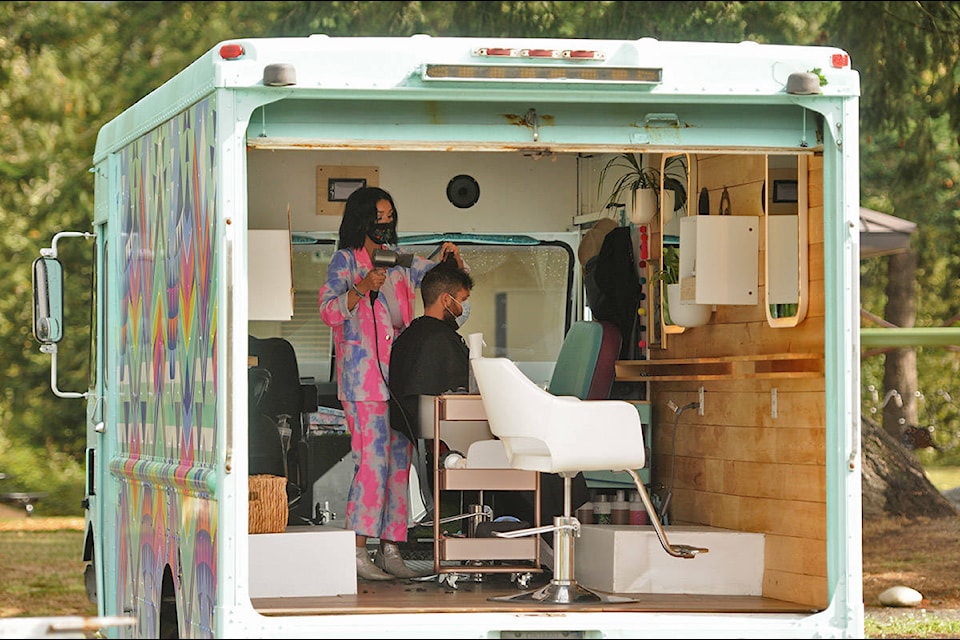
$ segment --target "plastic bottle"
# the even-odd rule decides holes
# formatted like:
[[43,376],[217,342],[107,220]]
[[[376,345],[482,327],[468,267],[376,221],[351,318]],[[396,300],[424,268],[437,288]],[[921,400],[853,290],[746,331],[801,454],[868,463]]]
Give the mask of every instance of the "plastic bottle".
[[617,490],[615,497],[611,505],[611,523],[615,525],[626,525],[630,524],[630,515],[629,502],[625,499],[625,490]]
[[607,525],[611,524],[611,502],[607,501],[608,496],[602,493],[599,497],[599,501],[594,502],[594,518],[595,524],[602,525]]
[[629,523],[632,525],[646,525],[648,521],[647,513],[643,502],[638,491],[633,491],[630,495],[630,499],[628,503],[629,507]]
[[[485,344],[482,333],[473,333],[468,335],[469,355],[470,360],[482,357],[482,348]],[[470,394],[478,394],[479,391],[472,365],[468,367],[468,390]]]
[[576,517],[580,522],[582,524],[594,524],[594,503],[589,501],[578,508],[575,513]]

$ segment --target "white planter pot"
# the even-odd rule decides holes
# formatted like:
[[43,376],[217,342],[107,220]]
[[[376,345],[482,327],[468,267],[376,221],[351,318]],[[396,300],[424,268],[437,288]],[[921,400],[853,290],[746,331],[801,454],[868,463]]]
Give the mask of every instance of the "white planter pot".
[[667,297],[667,307],[672,324],[685,327],[694,327],[703,325],[709,322],[712,315],[712,305],[704,304],[681,300],[681,284],[668,284],[666,289]]
[[632,224],[648,224],[656,218],[658,205],[657,198],[657,189],[641,189],[633,193],[628,214],[628,218]]

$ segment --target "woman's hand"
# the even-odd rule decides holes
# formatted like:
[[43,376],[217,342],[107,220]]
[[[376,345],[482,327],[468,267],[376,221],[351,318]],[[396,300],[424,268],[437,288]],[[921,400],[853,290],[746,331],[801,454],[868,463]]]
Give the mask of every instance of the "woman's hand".
[[376,268],[369,271],[360,282],[356,285],[360,292],[366,295],[371,291],[379,291],[385,282],[386,278],[386,270],[382,268]]
[[440,258],[440,262],[442,262],[450,255],[452,254],[457,263],[458,268],[463,269],[464,265],[460,253],[459,249],[453,242],[444,242],[441,248]]

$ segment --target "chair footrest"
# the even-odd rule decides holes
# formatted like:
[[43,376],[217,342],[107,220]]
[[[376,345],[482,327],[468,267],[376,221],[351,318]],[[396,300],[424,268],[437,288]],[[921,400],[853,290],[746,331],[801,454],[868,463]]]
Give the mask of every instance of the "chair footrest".
[[572,529],[575,535],[580,531],[580,521],[575,521],[574,523],[561,525],[543,525],[543,526],[499,532],[493,532],[494,536],[506,538],[513,538],[539,534],[549,532],[556,532],[562,529]]

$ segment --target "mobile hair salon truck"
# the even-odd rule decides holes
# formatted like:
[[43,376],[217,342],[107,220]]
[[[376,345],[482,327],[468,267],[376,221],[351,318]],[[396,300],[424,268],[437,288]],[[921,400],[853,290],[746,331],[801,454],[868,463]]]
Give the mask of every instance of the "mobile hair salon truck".
[[[106,631],[125,637],[429,638],[862,637],[858,240],[858,77],[846,52],[828,47],[613,40],[442,38],[343,38],[313,37],[224,41],[101,129],[94,158],[95,206],[92,229],[59,232],[35,263],[34,334],[52,359],[51,385],[56,396],[86,400],[88,424],[85,546],[87,587],[102,616],[132,616],[136,625]],[[363,185],[384,187],[395,198],[401,251],[428,256],[446,239],[458,244],[476,282],[467,333],[483,333],[483,356],[508,358],[541,388],[550,381],[563,340],[574,323],[608,320],[623,330],[611,397],[634,404],[642,417],[647,453],[643,478],[657,502],[647,524],[576,523],[570,576],[583,587],[623,598],[595,603],[490,600],[550,579],[538,552],[527,571],[496,573],[512,553],[464,559],[452,550],[465,539],[456,519],[434,532],[412,521],[410,544],[425,536],[437,574],[421,581],[357,582],[353,533],[343,525],[343,485],[353,472],[348,439],[336,399],[335,350],[317,307],[347,196]],[[72,276],[57,258],[59,242],[87,242],[95,265],[91,335],[92,381],[86,391],[61,390],[57,380],[57,348],[65,330],[63,281]],[[271,413],[283,446],[281,497],[279,526],[261,527],[268,485],[254,485],[258,446],[253,444],[263,388],[292,392],[293,407]],[[640,191],[616,189],[632,160],[654,178],[653,213],[643,211]],[[622,490],[623,469],[585,475],[596,501]],[[656,541],[660,533],[710,550],[689,558],[672,557]],[[600,298],[629,293],[626,317],[602,317]],[[290,347],[266,386],[252,372],[280,359],[278,345]],[[451,469],[433,469],[444,491],[459,489]],[[598,266],[612,253],[629,258],[626,270]],[[602,436],[598,425],[584,424],[583,443]],[[454,579],[458,566],[490,568]],[[539,536],[510,540],[528,550]]]

